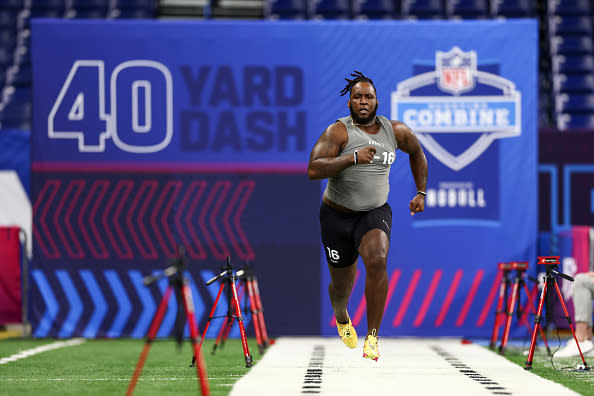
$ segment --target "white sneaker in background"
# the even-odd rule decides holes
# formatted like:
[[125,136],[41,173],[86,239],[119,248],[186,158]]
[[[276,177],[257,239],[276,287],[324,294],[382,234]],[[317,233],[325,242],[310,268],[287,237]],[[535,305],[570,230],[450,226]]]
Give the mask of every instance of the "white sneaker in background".
[[[576,357],[580,355],[578,350],[577,345],[574,339],[570,339],[565,347],[554,353],[553,358],[561,358]],[[586,355],[588,353],[594,350],[594,345],[591,340],[583,340],[585,341],[579,342],[579,344],[582,354]]]

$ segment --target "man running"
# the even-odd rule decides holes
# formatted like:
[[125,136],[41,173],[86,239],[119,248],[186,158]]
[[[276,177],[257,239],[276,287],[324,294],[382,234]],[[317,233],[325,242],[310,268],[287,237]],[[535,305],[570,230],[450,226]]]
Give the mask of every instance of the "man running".
[[321,237],[329,266],[330,276],[329,295],[336,318],[338,332],[343,342],[351,349],[357,346],[357,335],[347,311],[347,304],[355,281],[357,260],[360,255],[366,268],[365,298],[366,296],[368,329],[362,356],[377,361],[379,357],[377,336],[384,312],[388,286],[387,262],[393,213],[387,202],[389,190],[389,173],[398,149],[408,154],[410,166],[417,190],[409,205],[411,215],[424,211],[427,179],[427,162],[421,146],[414,133],[402,122],[389,120],[385,117],[376,115],[379,103],[373,81],[356,70],[341,92],[341,96],[349,93],[348,107],[351,115],[341,118],[326,129],[313,147],[308,166],[308,176],[311,180],[328,178],[328,184],[324,193],[320,210]]

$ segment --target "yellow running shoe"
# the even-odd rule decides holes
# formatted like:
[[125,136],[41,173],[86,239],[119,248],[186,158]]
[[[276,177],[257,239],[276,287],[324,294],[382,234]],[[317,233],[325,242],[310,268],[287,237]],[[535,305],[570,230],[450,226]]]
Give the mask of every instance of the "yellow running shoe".
[[357,346],[357,334],[349,316],[349,320],[347,324],[342,324],[337,321],[336,322],[338,333],[341,338],[343,342],[347,347],[352,349]]
[[378,338],[376,335],[376,329],[372,329],[372,334],[370,334],[366,337],[363,350],[363,357],[377,361],[379,357],[378,342]]

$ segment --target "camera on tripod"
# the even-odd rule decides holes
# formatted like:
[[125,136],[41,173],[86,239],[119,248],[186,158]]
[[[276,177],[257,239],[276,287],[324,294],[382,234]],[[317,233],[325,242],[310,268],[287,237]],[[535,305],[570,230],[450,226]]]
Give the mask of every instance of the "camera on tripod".
[[504,270],[510,271],[511,270],[526,270],[528,267],[528,262],[524,261],[514,261],[510,262],[502,262],[498,263],[498,269],[503,271]]
[[[525,363],[525,369],[528,370],[532,369],[532,365],[536,342],[537,332],[541,327],[541,323],[543,307],[545,300],[548,300],[550,293],[555,292],[558,298],[562,308],[578,350],[583,364],[583,370],[590,370],[579,345],[571,319],[568,312],[561,292],[558,285],[555,274],[569,281],[574,281],[573,277],[562,273],[557,270],[560,260],[560,256],[538,256],[537,265],[546,265],[546,272],[544,278],[543,286],[537,312],[535,318],[535,324],[527,359]],[[549,312],[547,308],[547,317]]]

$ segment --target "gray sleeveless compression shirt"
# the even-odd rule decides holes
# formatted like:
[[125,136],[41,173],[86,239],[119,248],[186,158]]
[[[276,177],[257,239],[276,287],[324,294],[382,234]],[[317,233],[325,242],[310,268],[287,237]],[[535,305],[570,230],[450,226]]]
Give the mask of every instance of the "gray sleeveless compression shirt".
[[354,151],[370,145],[374,146],[377,151],[371,164],[357,164],[348,167],[335,176],[328,179],[328,183],[324,195],[334,203],[356,211],[367,211],[381,206],[387,201],[389,190],[389,174],[391,165],[395,159],[397,145],[391,122],[386,117],[376,116],[381,130],[376,134],[369,134],[354,125],[351,117],[344,117],[338,120],[346,126],[348,134],[348,142],[339,156],[349,155],[353,156]]

